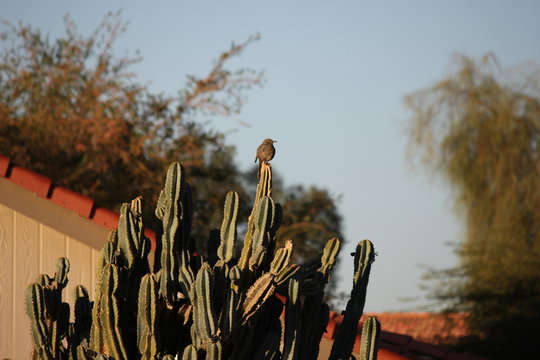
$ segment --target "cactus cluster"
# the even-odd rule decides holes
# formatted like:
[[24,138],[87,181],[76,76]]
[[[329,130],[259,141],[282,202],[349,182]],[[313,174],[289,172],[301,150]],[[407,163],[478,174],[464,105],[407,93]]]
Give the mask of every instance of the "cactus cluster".
[[[43,275],[27,288],[26,303],[34,342],[33,359],[208,359],[318,359],[320,341],[329,320],[329,307],[324,301],[324,290],[340,249],[340,240],[333,238],[327,242],[318,264],[303,267],[292,263],[293,242],[288,240],[282,248],[276,249],[276,233],[282,221],[282,208],[272,200],[272,173],[270,165],[264,163],[240,252],[236,255],[239,196],[233,190],[226,195],[222,227],[210,232],[208,254],[195,254],[190,234],[191,220],[193,215],[191,191],[182,166],[174,162],[168,169],[165,186],[160,195],[155,213],[163,225],[151,263],[150,241],[144,234],[140,197],[122,206],[118,228],[112,231],[102,250],[97,273],[98,282],[92,303],[85,288],[79,285],[75,290],[75,323],[69,323],[69,305],[62,301],[62,289],[66,286],[69,263],[65,258],[58,259],[55,278]],[[330,359],[350,359],[364,305],[370,269],[374,254],[372,243],[365,239],[358,244],[355,255],[354,285]],[[380,327],[376,319],[369,319],[363,327],[361,359],[376,359],[376,343]]]

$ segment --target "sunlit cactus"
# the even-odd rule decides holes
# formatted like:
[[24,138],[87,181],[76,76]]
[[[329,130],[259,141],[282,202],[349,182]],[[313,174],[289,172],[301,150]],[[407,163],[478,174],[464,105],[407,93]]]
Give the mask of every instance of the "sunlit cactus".
[[[222,228],[210,231],[208,254],[194,254],[190,235],[193,210],[190,187],[183,166],[174,162],[168,169],[164,188],[161,192],[155,213],[163,224],[158,234],[153,266],[149,263],[150,241],[144,234],[144,225],[141,215],[142,199],[138,198],[121,207],[118,228],[112,231],[102,250],[97,271],[98,284],[92,301],[82,285],[75,288],[75,322],[69,325],[69,306],[62,302],[62,289],[66,286],[69,263],[65,258],[59,259],[54,279],[44,274],[27,291],[27,312],[31,320],[35,359],[170,359],[200,360],[239,359],[318,359],[319,343],[328,323],[329,309],[324,300],[324,291],[342,244],[337,238],[329,239],[318,263],[305,266],[292,263],[294,248],[292,240],[287,240],[283,247],[276,249],[276,235],[282,220],[282,207],[272,199],[272,170],[269,164],[262,163],[259,182],[241,248],[236,248],[238,216],[240,200],[238,193],[231,191],[225,196]],[[370,241],[359,242],[355,255],[354,286],[332,354],[332,359],[349,359],[365,301],[367,282],[374,251]],[[364,325],[362,353],[366,360],[376,358],[376,341],[381,327],[375,319]]]
[[237,192],[231,191],[226,196],[224,208],[224,216],[221,228],[220,235],[221,242],[217,251],[217,254],[220,260],[225,264],[230,262],[234,255],[234,249],[237,233],[237,218],[239,206],[239,196]]
[[138,301],[137,324],[137,341],[138,349],[141,355],[141,359],[154,359],[159,351],[160,340],[159,335],[159,329],[157,325],[158,318],[157,314],[158,310],[158,284],[153,274],[146,274],[142,279],[139,291]]
[[63,345],[61,341],[68,336],[69,324],[69,305],[62,301],[62,291],[67,284],[68,280],[67,276],[70,266],[68,258],[59,258],[56,263],[56,272],[53,279],[46,275],[41,275],[36,282],[28,286],[25,299],[26,305],[26,312],[30,319],[31,327],[31,332],[34,345],[32,358],[45,359],[58,359],[68,355],[67,350]]
[[369,317],[365,319],[362,330],[362,334],[360,348],[360,360],[372,360],[377,358],[378,342],[379,334],[380,336],[381,326],[380,321],[375,317]]
[[353,287],[351,291],[351,296],[347,304],[342,323],[339,329],[331,351],[330,359],[342,359],[347,358],[352,351],[354,344],[359,321],[363,313],[363,309],[365,304],[367,288],[371,268],[375,255],[373,244],[368,240],[363,240],[358,243],[354,256],[354,266]]

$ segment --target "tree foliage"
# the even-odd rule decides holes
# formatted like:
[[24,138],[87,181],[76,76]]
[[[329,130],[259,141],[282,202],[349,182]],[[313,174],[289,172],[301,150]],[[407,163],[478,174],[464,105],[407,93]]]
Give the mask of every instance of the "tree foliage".
[[343,234],[341,233],[342,219],[337,207],[336,200],[330,195],[326,189],[322,189],[312,186],[306,189],[303,185],[298,185],[288,188],[283,207],[284,218],[279,232],[278,243],[284,243],[288,239],[294,239],[295,243],[301,243],[302,247],[298,249],[296,256],[300,262],[308,262],[312,261],[318,257],[320,252],[320,244],[333,237],[337,237],[343,240]]
[[[28,25],[8,25],[8,31],[3,33],[4,46],[0,62],[0,152],[9,155],[14,162],[49,176],[59,184],[93,197],[99,205],[113,208],[129,199],[141,194],[146,198],[148,212],[155,203],[164,170],[172,160],[182,160],[195,182],[195,191],[203,198],[209,199],[225,195],[225,189],[238,187],[238,171],[232,160],[234,148],[225,143],[223,135],[204,128],[192,118],[198,112],[228,114],[240,110],[246,88],[262,83],[262,74],[251,70],[230,71],[224,67],[228,59],[241,53],[256,37],[223,52],[205,77],[189,77],[184,88],[175,96],[151,93],[148,88],[137,83],[129,67],[141,59],[137,57],[115,57],[113,51],[113,45],[125,27],[118,14],[109,14],[90,36],[81,35],[72,21],[66,17],[66,34],[52,41],[38,29]],[[210,215],[202,210],[198,217],[203,225]]]
[[464,56],[458,58],[456,71],[447,78],[428,88],[407,96],[406,102],[413,114],[410,124],[410,146],[426,165],[440,173],[452,187],[457,211],[464,218],[465,236],[458,249],[460,264],[457,268],[439,272],[441,282],[434,292],[435,297],[452,305],[454,310],[470,312],[470,327],[476,333],[464,342],[468,349],[495,358],[525,358],[532,355],[539,356],[536,339],[540,338],[540,93],[540,68],[533,65],[506,72],[499,70],[494,55],[486,55],[480,63]]
[[[0,56],[0,153],[8,155],[14,163],[47,175],[60,185],[92,197],[99,206],[117,209],[120,204],[141,195],[145,198],[143,211],[150,227],[158,225],[153,213],[166,168],[173,161],[181,161],[190,177],[195,200],[194,237],[198,246],[203,250],[210,230],[220,226],[223,202],[227,191],[233,189],[240,193],[242,204],[240,218],[246,220],[248,204],[251,200],[245,190],[245,176],[234,163],[235,147],[227,144],[224,134],[212,130],[195,119],[202,116],[229,115],[240,111],[245,101],[245,94],[251,87],[261,85],[264,79],[262,72],[249,69],[230,70],[227,66],[230,59],[239,55],[259,36],[253,36],[243,43],[231,45],[229,49],[221,53],[204,76],[189,76],[181,89],[174,95],[153,92],[138,82],[130,67],[142,59],[138,56],[115,56],[114,44],[127,27],[118,13],[107,15],[94,32],[87,36],[80,34],[73,22],[66,16],[66,32],[55,40],[30,25],[6,23],[6,30],[1,34],[2,46]],[[299,236],[298,249],[305,249],[306,259],[312,259],[341,226],[340,219],[334,215],[325,215],[329,209],[337,214],[337,209],[333,199],[322,190],[314,188],[305,193],[299,188],[292,192],[296,197],[283,205],[291,214],[286,216],[300,217],[305,210],[305,232],[314,237],[310,242],[304,242],[301,228],[291,235]],[[313,200],[324,206],[308,205]]]

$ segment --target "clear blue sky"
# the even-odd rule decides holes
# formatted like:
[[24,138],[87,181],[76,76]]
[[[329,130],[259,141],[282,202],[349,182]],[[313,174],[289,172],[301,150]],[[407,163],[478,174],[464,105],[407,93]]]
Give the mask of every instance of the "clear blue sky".
[[[373,266],[366,311],[386,311],[414,309],[426,303],[419,287],[423,264],[436,267],[452,266],[456,260],[446,243],[458,241],[462,233],[461,220],[453,213],[450,192],[445,184],[421,168],[412,169],[405,156],[407,111],[403,105],[403,95],[431,84],[447,74],[452,56],[457,51],[477,58],[490,50],[497,55],[503,68],[527,61],[540,61],[540,2],[536,1],[325,1],[158,1],[10,1],[0,0],[0,18],[12,22],[22,21],[39,27],[54,36],[63,32],[63,16],[69,13],[83,34],[87,34],[97,26],[107,11],[123,9],[123,18],[130,25],[117,44],[117,53],[139,50],[144,60],[133,68],[140,81],[149,83],[152,90],[173,93],[184,85],[186,74],[205,74],[219,51],[226,50],[232,41],[240,42],[258,31],[263,39],[249,47],[231,66],[265,69],[267,82],[264,88],[251,91],[242,113],[229,118],[216,118],[209,125],[228,132],[228,142],[237,146],[237,163],[245,169],[252,164],[256,147],[263,138],[270,137],[279,141],[273,165],[285,178],[287,184],[300,183],[321,186],[342,197],[340,208],[345,220],[345,232],[348,242],[342,252],[341,289],[349,290],[352,276],[352,262],[348,255],[360,239],[372,239],[379,254]],[[402,302],[401,298],[417,298],[411,302]],[[250,127],[240,126],[245,121]]]

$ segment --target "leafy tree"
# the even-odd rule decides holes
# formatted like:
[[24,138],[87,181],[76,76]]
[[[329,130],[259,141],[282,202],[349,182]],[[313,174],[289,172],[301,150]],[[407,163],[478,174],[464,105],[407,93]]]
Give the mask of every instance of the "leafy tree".
[[502,72],[497,66],[495,56],[487,55],[478,63],[465,56],[458,57],[458,70],[434,85],[406,97],[406,102],[413,114],[410,124],[410,146],[426,165],[441,174],[452,187],[457,211],[463,218],[466,227],[465,238],[457,250],[461,262],[457,268],[437,272],[433,275],[441,281],[434,292],[435,297],[451,305],[451,309],[470,312],[469,324],[474,334],[463,341],[463,346],[470,351],[496,358],[538,358],[540,354],[536,342],[540,337],[540,96],[539,90],[540,68],[533,65],[520,68],[518,72]]
[[[234,147],[227,144],[224,134],[210,130],[194,119],[198,116],[227,115],[240,111],[245,100],[244,95],[247,90],[263,83],[263,73],[249,69],[228,70],[226,66],[230,59],[241,54],[259,36],[254,36],[240,44],[233,44],[215,60],[208,74],[202,77],[189,76],[185,85],[176,95],[156,94],[137,82],[129,67],[142,60],[137,56],[117,57],[112,50],[118,37],[126,28],[118,13],[108,15],[92,34],[83,37],[69,18],[65,17],[66,33],[53,41],[31,25],[7,25],[7,30],[2,33],[2,50],[0,54],[0,153],[9,155],[13,162],[51,177],[58,185],[65,186],[93,198],[99,206],[117,209],[120,204],[143,195],[145,219],[151,219],[167,166],[173,161],[181,161],[185,167],[193,187],[195,210],[193,234],[199,249],[204,251],[209,230],[220,226],[223,202],[227,191],[233,189],[239,192],[242,203],[240,219],[247,219],[247,210],[252,198],[245,191],[246,178],[234,163]],[[302,229],[298,228],[283,236],[299,236],[296,245],[305,261],[312,260],[329,238],[340,233],[341,221],[334,200],[323,190],[297,187],[281,197],[287,212],[285,222],[290,222],[289,217],[304,219]]]
[[283,223],[278,234],[279,235],[278,242],[284,243],[286,239],[294,239],[295,243],[302,243],[303,246],[299,249],[295,255],[302,262],[309,262],[320,256],[320,244],[333,237],[343,238],[341,231],[342,218],[338,211],[335,200],[331,196],[326,189],[321,189],[311,185],[307,190],[301,185],[296,185],[287,189],[283,206],[284,218]]
[[[245,89],[262,82],[262,73],[246,69],[231,71],[225,68],[226,62],[232,57],[239,55],[257,36],[239,45],[234,44],[217,59],[206,77],[189,77],[186,86],[175,96],[153,93],[135,81],[129,67],[141,59],[137,57],[115,57],[112,50],[115,42],[126,26],[117,13],[108,15],[93,33],[87,37],[81,35],[72,21],[66,17],[66,34],[52,41],[31,25],[7,25],[9,29],[2,34],[4,45],[0,60],[0,153],[8,154],[14,162],[53,178],[58,184],[90,196],[100,205],[111,208],[142,194],[145,199],[145,213],[153,212],[165,168],[174,160],[181,160],[190,173],[198,197],[207,200],[224,198],[225,189],[239,188],[239,172],[233,161],[234,148],[224,143],[224,135],[206,129],[193,119],[196,113],[228,115],[241,109]],[[200,206],[201,210],[194,225],[200,229],[213,216]]]

